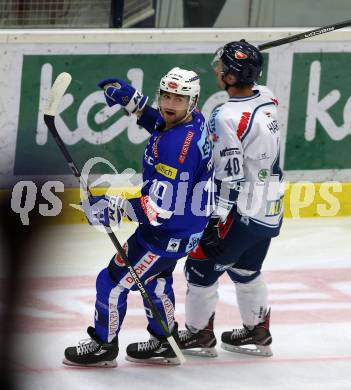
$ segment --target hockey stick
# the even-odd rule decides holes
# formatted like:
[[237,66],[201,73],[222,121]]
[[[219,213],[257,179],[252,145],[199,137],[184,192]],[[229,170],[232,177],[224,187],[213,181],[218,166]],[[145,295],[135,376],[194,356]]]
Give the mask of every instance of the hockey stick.
[[[57,131],[55,123],[55,117],[60,102],[72,79],[71,75],[69,73],[63,72],[56,78],[49,95],[48,101],[44,110],[44,121],[55,140],[73,173],[80,183],[86,190],[88,196],[92,196],[91,191],[72,158]],[[148,304],[155,318],[158,322],[165,334],[167,339],[178,359],[180,364],[185,362],[184,356],[161,316],[159,312],[146,291],[144,283],[140,280],[135,270],[131,264],[123,248],[110,227],[104,227],[113,244],[123,260],[142,296]]]
[[351,26],[351,19],[345,21],[330,25],[322,27],[312,30],[294,35],[289,36],[284,38],[258,45],[259,50],[264,50],[289,43],[308,38],[323,34],[339,29],[346,27]]

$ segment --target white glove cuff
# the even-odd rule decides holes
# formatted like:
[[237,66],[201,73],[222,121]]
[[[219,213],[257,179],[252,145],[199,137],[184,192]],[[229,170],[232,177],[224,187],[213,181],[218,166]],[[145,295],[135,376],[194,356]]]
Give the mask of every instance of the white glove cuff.
[[[144,96],[142,93],[137,90],[136,89],[134,94],[127,105],[124,107],[126,111],[127,111],[130,113],[134,113],[134,114],[140,110],[142,110],[146,104],[148,100],[148,97],[144,97]],[[144,102],[143,100],[142,105],[139,105],[143,99],[144,98]]]

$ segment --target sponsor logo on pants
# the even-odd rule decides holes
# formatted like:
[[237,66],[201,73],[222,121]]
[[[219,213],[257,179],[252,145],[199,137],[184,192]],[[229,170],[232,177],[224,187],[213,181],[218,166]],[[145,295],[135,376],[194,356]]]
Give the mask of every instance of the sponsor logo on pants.
[[[149,271],[151,268],[156,262],[160,257],[160,256],[153,253],[149,251],[135,264],[133,268],[134,268],[137,275],[140,279],[147,271]],[[120,284],[124,287],[128,289],[132,288],[134,284],[134,280],[130,274],[129,272],[128,274],[124,276],[125,277],[121,279]]]

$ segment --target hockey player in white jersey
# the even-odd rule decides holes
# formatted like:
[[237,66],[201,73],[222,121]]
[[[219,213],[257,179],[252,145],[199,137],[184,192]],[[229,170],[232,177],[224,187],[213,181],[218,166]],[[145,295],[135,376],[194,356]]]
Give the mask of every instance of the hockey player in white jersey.
[[213,64],[219,88],[228,92],[229,100],[213,112],[208,123],[208,129],[212,138],[217,191],[216,210],[209,222],[199,246],[188,255],[185,267],[188,289],[186,300],[186,330],[179,331],[182,349],[189,353],[216,356],[216,340],[213,330],[213,323],[218,294],[218,278],[226,271],[235,285],[237,301],[243,324],[242,328],[222,333],[222,348],[229,351],[268,356],[273,355],[270,346],[272,339],[269,329],[270,312],[267,300],[267,288],[260,270],[267,253],[272,237],[279,235],[283,213],[283,193],[282,172],[279,166],[279,129],[277,119],[277,100],[267,87],[260,87],[255,84],[262,72],[263,56],[255,46],[242,40],[238,42],[230,42],[217,51]]

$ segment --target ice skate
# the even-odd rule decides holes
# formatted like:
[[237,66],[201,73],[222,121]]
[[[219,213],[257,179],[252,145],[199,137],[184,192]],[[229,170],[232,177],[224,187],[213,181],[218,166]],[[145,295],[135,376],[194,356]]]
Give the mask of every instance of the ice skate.
[[100,367],[112,368],[117,366],[116,358],[119,350],[118,345],[118,339],[116,336],[110,343],[106,343],[100,340],[93,327],[88,327],[87,331],[90,337],[79,342],[77,346],[65,348],[65,357],[62,364],[73,366]]
[[182,351],[185,355],[201,356],[208,357],[218,357],[217,351],[215,347],[216,343],[216,339],[215,335],[213,331],[213,327],[214,315],[212,315],[206,328],[201,330],[197,330],[193,328],[187,326],[187,329],[178,331],[179,342],[179,346]]
[[[148,329],[151,334],[151,336],[149,340],[145,342],[140,342],[129,344],[126,351],[127,355],[125,359],[132,362],[143,363],[155,364],[172,365],[179,365],[180,363],[178,358],[174,352],[171,346],[167,341],[166,337],[160,337],[153,334],[148,327]],[[176,324],[172,333],[176,334],[177,330]]]
[[272,337],[269,330],[270,309],[266,315],[264,321],[257,325],[253,329],[249,329],[245,324],[242,329],[233,329],[233,331],[223,332],[221,338],[222,342],[221,347],[225,350],[232,352],[242,353],[251,355],[264,356],[268,357],[273,355],[270,346],[272,342]]

